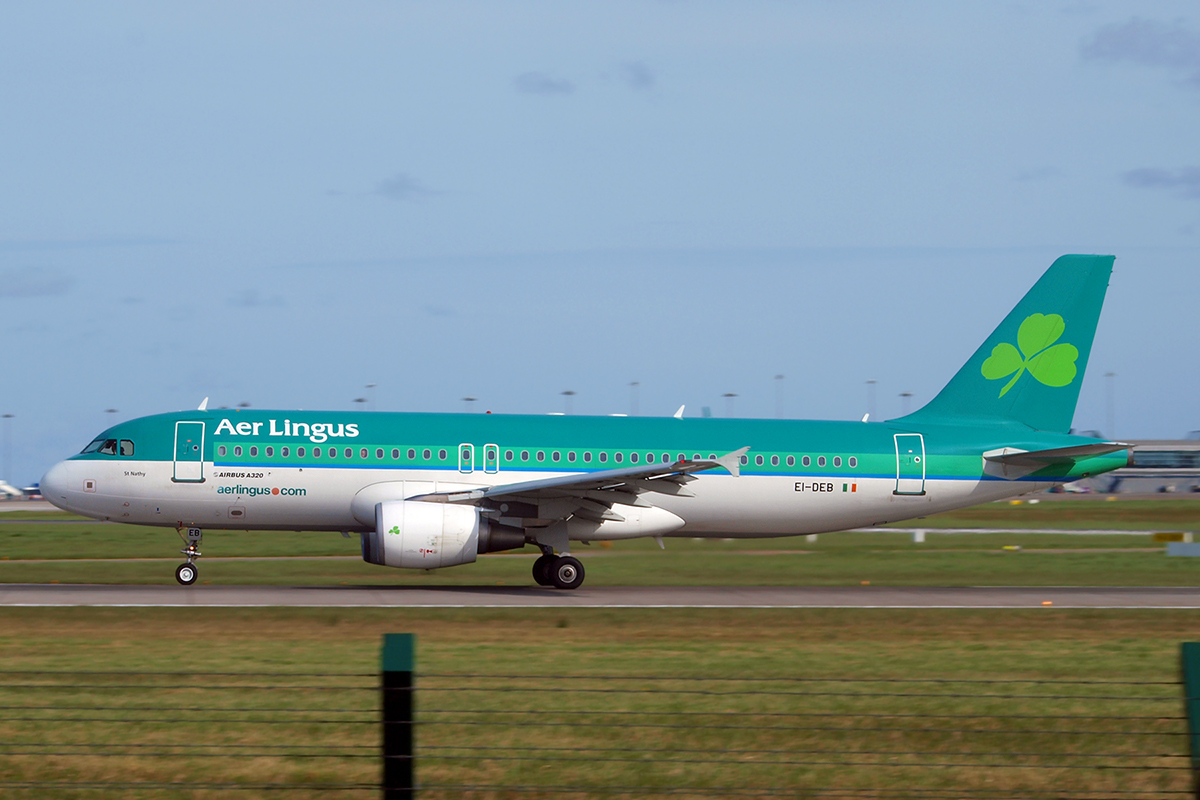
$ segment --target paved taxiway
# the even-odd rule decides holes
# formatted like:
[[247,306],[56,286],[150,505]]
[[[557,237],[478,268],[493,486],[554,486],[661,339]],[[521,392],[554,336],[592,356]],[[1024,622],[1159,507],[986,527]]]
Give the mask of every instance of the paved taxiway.
[[0,585],[0,606],[203,607],[265,607],[498,608],[941,608],[1012,609],[1035,608],[1107,608],[1200,609],[1200,588],[1104,587],[771,587],[586,587],[570,592],[534,587],[410,587],[393,585],[329,586],[232,586],[5,584]]

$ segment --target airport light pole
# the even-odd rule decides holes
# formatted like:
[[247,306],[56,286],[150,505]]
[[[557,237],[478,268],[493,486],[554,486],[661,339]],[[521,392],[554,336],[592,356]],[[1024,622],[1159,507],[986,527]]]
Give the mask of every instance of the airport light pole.
[[363,405],[368,403],[367,398],[363,397],[358,397],[360,398],[355,398],[352,402],[359,405],[360,410]]
[[729,419],[733,417],[734,399],[738,396],[736,393],[728,392],[722,395],[725,399],[726,411],[726,415]]
[[367,383],[364,388],[367,390],[368,407],[371,412],[375,412],[375,395],[374,391],[377,387],[377,383]]
[[561,393],[565,399],[564,406],[566,415],[570,415],[572,412],[572,399],[576,394],[576,392],[572,390],[565,390]]
[[1114,380],[1117,373],[1109,371],[1105,373],[1106,385],[1106,423],[1107,427],[1105,433],[1110,440],[1115,440],[1115,414],[1114,391]]
[[466,413],[470,413],[472,408],[472,404],[476,402],[477,398],[472,396],[466,396],[461,399],[464,403],[464,410]]
[[638,416],[638,397],[640,382],[634,381],[629,384],[631,392],[631,405],[630,403],[631,416]]
[[4,443],[5,449],[5,458],[4,465],[5,471],[3,477],[7,481],[12,481],[11,466],[11,460],[12,434],[11,432],[12,424],[11,420],[16,416],[10,413],[6,413],[2,415],[5,429],[5,439]]
[[781,374],[776,374],[774,378],[776,390],[775,394],[776,406],[776,418],[780,420],[783,416],[783,383],[785,376]]
[[909,414],[910,404],[910,399],[914,394],[910,392],[903,392],[899,395],[902,400],[902,406],[903,414],[905,415]]
[[873,379],[866,380],[868,400],[868,419],[872,419],[876,417],[876,390],[877,380]]

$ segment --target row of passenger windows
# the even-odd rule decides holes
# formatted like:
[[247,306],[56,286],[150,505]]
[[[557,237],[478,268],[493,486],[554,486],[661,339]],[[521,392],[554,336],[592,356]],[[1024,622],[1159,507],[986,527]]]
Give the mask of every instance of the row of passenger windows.
[[[598,463],[607,464],[611,455],[604,450],[594,454],[589,451],[566,451],[565,458],[568,463],[575,463],[580,459],[585,463],[592,463],[594,458]],[[311,447],[311,458],[354,459],[355,448],[345,447],[340,456],[338,447]],[[645,452],[644,463],[682,461],[687,458],[686,454],[661,453]],[[638,464],[644,459],[640,452],[623,453],[619,451],[611,454],[612,463]],[[520,450],[519,462],[546,462],[547,450]],[[232,449],[232,457],[243,457],[244,448],[240,445],[219,445],[217,451],[218,457],[227,457]],[[794,455],[788,455],[781,460],[780,455],[770,455],[769,462],[773,468],[783,463],[788,467],[794,467],[798,461]],[[461,455],[461,463],[470,464],[473,460],[473,451],[465,448]],[[550,461],[557,464],[563,460],[563,452],[554,450],[549,452]],[[510,449],[504,451],[504,460],[512,464],[518,457],[516,451]],[[295,457],[306,458],[310,451],[304,446],[295,447]],[[293,450],[286,445],[279,448],[279,457],[290,458]],[[250,457],[259,457],[260,447],[250,446],[244,449]],[[261,449],[265,457],[275,457],[276,447],[266,446]],[[769,458],[758,454],[753,459],[756,466],[765,466]],[[432,460],[433,450],[426,448],[421,450],[422,461]],[[371,456],[369,447],[357,450],[359,459],[367,459]],[[813,459],[806,455],[798,459],[803,467],[811,467]],[[409,461],[416,460],[418,449],[409,447],[406,454]],[[385,448],[375,448],[375,460],[385,459]],[[399,460],[402,452],[401,448],[391,448],[391,459]],[[842,456],[833,456],[832,467],[841,468],[843,464]],[[827,456],[818,456],[815,463],[819,467],[827,467]],[[849,456],[846,462],[849,468],[857,468],[857,457]],[[448,454],[447,449],[438,449],[437,460],[445,461]],[[495,460],[495,451],[488,449],[485,456],[486,461]],[[740,464],[749,465],[749,457],[743,454]],[[696,452],[691,459],[698,461],[704,457]],[[715,460],[717,454],[710,453],[706,459]],[[132,455],[132,442],[130,448],[128,455]]]

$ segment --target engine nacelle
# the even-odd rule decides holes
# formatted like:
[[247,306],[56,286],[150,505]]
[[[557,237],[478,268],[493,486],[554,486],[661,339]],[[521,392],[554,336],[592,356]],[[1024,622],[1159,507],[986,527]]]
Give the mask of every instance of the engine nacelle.
[[524,547],[525,542],[523,532],[493,526],[475,507],[433,502],[399,500],[379,502],[375,507],[376,530],[362,534],[363,559],[372,564],[413,569],[433,569],[475,562],[477,554]]

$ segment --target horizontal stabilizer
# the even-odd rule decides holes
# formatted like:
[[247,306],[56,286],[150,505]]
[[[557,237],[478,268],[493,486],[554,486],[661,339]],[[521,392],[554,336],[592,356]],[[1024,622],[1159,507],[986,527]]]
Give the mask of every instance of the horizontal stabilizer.
[[1098,443],[1034,451],[1026,451],[1015,448],[1007,447],[983,453],[983,467],[986,474],[1010,480],[1016,480],[1051,465],[1068,465],[1079,459],[1094,457],[1132,448],[1129,444],[1117,442],[1098,442]]
[[1036,451],[1024,451],[1012,448],[1004,448],[998,451],[991,451],[983,455],[986,460],[997,463],[1040,468],[1051,464],[1068,463],[1078,459],[1102,455],[1133,447],[1129,444],[1116,442],[1105,442],[1092,444]]

